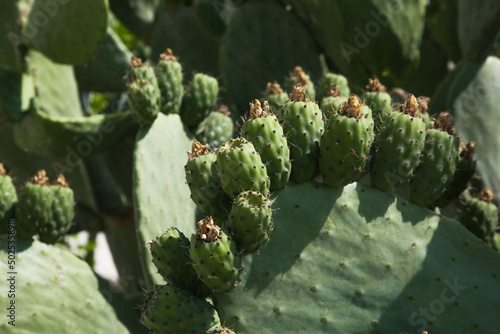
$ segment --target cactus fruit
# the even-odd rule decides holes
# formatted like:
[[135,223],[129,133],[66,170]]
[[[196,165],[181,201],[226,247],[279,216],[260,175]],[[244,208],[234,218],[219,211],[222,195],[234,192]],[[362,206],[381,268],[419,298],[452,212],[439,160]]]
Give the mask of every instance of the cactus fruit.
[[197,140],[212,147],[218,147],[224,142],[232,138],[234,128],[234,124],[227,106],[221,105],[218,110],[210,113],[198,126],[195,132],[195,136]]
[[422,206],[428,206],[438,199],[443,193],[451,181],[456,168],[459,145],[459,140],[454,134],[452,115],[446,112],[442,112],[435,122],[435,128],[427,130],[425,141],[425,145],[422,154],[422,161],[415,170],[414,174],[409,183],[409,200]]
[[369,83],[366,87],[366,90],[363,95],[362,98],[365,104],[371,108],[373,115],[374,124],[376,129],[378,130],[380,126],[388,115],[392,112],[392,100],[390,96],[386,91],[385,86],[381,84],[377,78],[373,79],[369,79]]
[[271,108],[276,109],[278,108],[289,99],[289,95],[285,92],[283,90],[279,84],[275,80],[273,83],[269,82],[268,81],[264,99],[264,100],[268,101],[269,104]]
[[376,147],[376,151],[372,160],[370,168],[371,179],[372,185],[385,191],[392,191],[409,180],[414,170],[420,162],[421,153],[425,144],[425,124],[423,120],[418,117],[419,109],[415,96],[410,94],[404,105],[401,106],[401,111],[396,111],[387,116],[379,132],[375,143]]
[[420,96],[417,98],[417,102],[419,106],[419,112],[418,116],[422,118],[423,119],[427,129],[432,129],[434,126],[434,122],[430,117],[428,113],[428,107],[430,102],[430,98],[424,96]]
[[270,181],[266,167],[257,151],[252,143],[241,137],[230,140],[218,148],[217,153],[217,158],[216,169],[220,178],[224,191],[232,198],[236,197],[241,192],[247,190],[252,190],[259,191],[265,194],[269,193]]
[[153,333],[158,334],[185,333],[205,333],[220,322],[217,312],[210,303],[203,299],[197,297],[190,292],[181,288],[169,284],[165,285],[156,285],[148,294],[142,308],[141,322]]
[[267,173],[270,178],[270,190],[273,191],[285,187],[290,177],[291,169],[290,152],[287,141],[283,133],[283,129],[279,123],[277,117],[269,112],[269,105],[265,101],[263,109],[259,100],[254,100],[250,105],[250,119],[247,119],[242,126],[241,132],[241,136],[251,142],[260,154],[263,163],[266,165]]
[[447,188],[440,198],[434,203],[434,206],[444,207],[452,201],[452,200],[457,198],[457,194],[460,194],[466,190],[468,183],[472,178],[476,170],[476,162],[473,158],[475,151],[475,142],[470,141],[466,144],[460,141],[458,159],[457,157],[456,170],[451,181]]
[[319,101],[328,96],[328,93],[332,85],[337,85],[339,90],[339,96],[349,97],[351,95],[350,90],[348,84],[347,78],[342,75],[338,74],[330,73],[326,73],[321,79],[319,84],[317,97]]
[[313,179],[317,175],[318,171],[319,147],[320,139],[323,133],[324,123],[322,113],[317,104],[309,100],[303,87],[298,83],[290,95],[290,101],[284,103],[278,112],[278,117],[282,125],[291,148],[291,155],[292,165],[291,180],[298,183]]
[[485,188],[477,196],[473,196],[470,190],[464,191],[460,196],[459,206],[460,214],[458,220],[472,233],[489,244],[492,244],[496,228],[498,224],[498,208],[493,202],[493,195],[491,189]]
[[374,123],[372,118],[362,112],[360,101],[356,96],[352,95],[344,105],[339,115],[335,115],[330,118],[325,132],[321,138],[320,149],[321,153],[319,161],[319,168],[325,184],[334,187],[341,187],[353,182],[361,179],[367,171],[367,167],[370,160],[370,151],[371,145],[374,140]]
[[221,181],[216,170],[216,164],[217,158],[216,154],[207,151],[207,146],[202,145],[199,141],[193,141],[192,148],[188,153],[188,160],[185,166],[186,180],[191,192],[191,198],[205,216],[212,216],[218,222],[224,221],[228,214],[230,209],[230,199],[221,187]]
[[175,113],[179,113],[184,91],[182,83],[183,78],[182,67],[175,56],[174,57],[171,49],[167,49],[164,53],[160,55],[160,59],[155,68],[155,73],[161,95],[160,111],[165,114]]
[[16,206],[17,232],[19,237],[29,239],[39,232],[39,227],[51,220],[51,214],[52,192],[48,184],[49,181],[45,171],[41,169],[31,180],[31,182],[27,182],[20,191],[18,195],[18,202]]
[[272,212],[270,202],[268,198],[259,192],[247,191],[241,193],[235,200],[228,218],[227,225],[230,230],[239,250],[246,254],[250,254],[258,251],[269,239],[269,235],[274,227],[272,221]]
[[74,195],[72,190],[67,183],[63,175],[59,175],[55,183],[48,187],[52,193],[51,212],[51,218],[47,221],[42,221],[39,228],[40,241],[51,244],[61,241],[70,228],[74,217]]
[[139,124],[144,126],[149,125],[155,120],[158,114],[160,106],[160,92],[155,79],[154,82],[149,82],[145,80],[136,80],[129,84],[127,91],[128,99],[132,116]]
[[286,91],[291,93],[293,90],[295,85],[300,83],[305,90],[307,97],[312,101],[314,101],[316,96],[316,91],[313,83],[309,75],[305,73],[301,66],[296,66],[294,69],[285,80],[284,86]]
[[331,115],[340,113],[339,112],[342,108],[344,104],[349,98],[340,95],[339,85],[334,84],[328,89],[327,96],[322,99],[320,106],[323,114],[327,122],[329,120]]
[[219,90],[218,80],[213,77],[202,73],[196,73],[186,90],[182,100],[180,114],[183,121],[186,124],[190,127],[196,127],[205,118],[206,118],[215,107]]
[[238,253],[236,243],[222,230],[215,226],[212,218],[208,217],[198,222],[199,228],[198,233],[192,235],[191,242],[189,250],[193,266],[197,273],[199,278],[213,291],[226,292],[235,287],[241,270],[241,258]]
[[133,56],[131,59],[131,64],[132,66],[130,70],[125,79],[128,85],[135,81],[140,80],[144,80],[148,82],[157,82],[155,74],[154,68],[148,65],[143,64],[141,59]]
[[2,163],[0,163],[0,233],[7,233],[8,229],[8,221],[14,217],[15,209],[15,205],[17,201],[17,195],[16,190],[13,184],[11,177],[6,174],[6,171]]
[[205,285],[199,280],[196,272],[190,263],[191,259],[189,253],[190,240],[181,232],[174,227],[167,230],[162,235],[147,243],[149,244],[153,262],[158,269],[159,274],[169,283],[179,287],[190,291],[195,295],[201,297],[205,297],[209,292]]
[[206,334],[236,334],[236,332],[231,329],[220,325],[216,325],[207,332]]

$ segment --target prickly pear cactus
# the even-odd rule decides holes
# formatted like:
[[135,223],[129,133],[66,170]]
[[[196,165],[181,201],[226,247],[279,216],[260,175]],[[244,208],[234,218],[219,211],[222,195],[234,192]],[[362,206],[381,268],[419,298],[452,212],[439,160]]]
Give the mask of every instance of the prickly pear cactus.
[[155,67],[155,72],[161,94],[161,110],[164,114],[179,113],[184,89],[182,84],[183,74],[181,65],[173,54],[171,49],[167,49],[164,53],[160,55],[160,59]]
[[10,176],[6,175],[6,171],[2,163],[0,163],[0,233],[7,233],[8,227],[8,223],[10,219],[14,218],[15,206],[17,199],[17,194],[14,185]]
[[289,99],[289,94],[285,93],[277,81],[272,82],[274,83],[268,82],[266,88],[265,96],[263,100],[268,102],[271,108],[276,109],[278,108]]
[[319,83],[318,93],[318,97],[319,101],[326,97],[332,95],[329,92],[333,85],[336,85],[338,90],[338,95],[346,97],[350,97],[350,89],[348,85],[348,81],[346,77],[342,75],[333,73],[324,74]]
[[381,124],[383,123],[385,119],[392,111],[392,100],[390,96],[386,91],[386,87],[381,84],[377,78],[373,79],[369,79],[369,83],[366,87],[366,90],[363,95],[362,98],[365,104],[371,108],[376,129],[379,129]]
[[300,66],[296,66],[294,69],[285,80],[284,85],[285,90],[290,93],[292,92],[295,85],[300,83],[305,90],[306,94],[310,100],[314,101],[316,96],[316,91],[313,83],[310,77]]
[[180,115],[184,123],[191,127],[195,127],[205,118],[206,118],[215,107],[219,90],[218,81],[213,77],[201,73],[197,73],[193,78],[186,90],[182,100]]
[[201,143],[206,144],[212,147],[217,147],[221,145],[232,138],[234,130],[234,122],[230,116],[231,114],[227,106],[221,105],[217,111],[213,111],[196,127],[195,136]]

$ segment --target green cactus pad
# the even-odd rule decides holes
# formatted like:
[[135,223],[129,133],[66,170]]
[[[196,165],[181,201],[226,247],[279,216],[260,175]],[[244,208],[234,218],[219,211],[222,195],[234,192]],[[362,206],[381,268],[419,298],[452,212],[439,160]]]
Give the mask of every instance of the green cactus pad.
[[373,186],[386,191],[391,191],[409,181],[411,175],[420,162],[420,156],[425,144],[425,123],[421,118],[416,116],[418,113],[418,106],[415,96],[411,95],[402,107],[403,112],[396,111],[387,116],[378,135],[375,143],[376,151],[372,160],[370,168],[371,181]]
[[221,187],[221,181],[216,169],[217,156],[215,153],[206,151],[207,147],[202,145],[199,141],[194,141],[191,149],[188,153],[188,160],[184,168],[186,181],[191,193],[191,198],[203,215],[213,217],[218,225],[221,225],[227,217],[230,210],[231,200]]
[[187,333],[205,333],[212,327],[220,322],[218,315],[212,305],[206,301],[197,297],[188,291],[172,285],[156,285],[148,294],[147,298],[142,307],[142,314],[141,321],[151,332],[156,334]]
[[160,59],[155,68],[155,72],[161,94],[161,110],[164,114],[179,113],[184,91],[182,83],[183,75],[182,70],[182,66],[173,55],[171,50],[167,48],[166,52],[160,55]]
[[218,110],[210,113],[197,127],[195,134],[198,141],[211,147],[217,147],[221,145],[232,138],[234,130],[234,123],[226,106],[221,106]]
[[319,146],[324,127],[323,115],[316,102],[308,101],[303,88],[297,86],[292,93],[290,101],[282,105],[278,112],[278,118],[282,124],[284,133],[290,145],[290,157],[292,161],[292,169],[290,179],[295,182],[298,183],[313,179],[318,173],[318,162],[320,151]]
[[78,84],[79,91],[106,92],[122,92],[126,87],[123,79],[130,67],[130,60],[132,55],[120,38],[112,29],[108,28],[107,34],[94,56],[88,61],[74,67],[75,74]]
[[148,243],[149,244],[153,262],[157,268],[160,275],[168,282],[180,288],[191,291],[195,295],[201,297],[208,295],[208,290],[204,284],[198,280],[198,276],[190,262],[191,260],[189,252],[190,240],[184,234],[174,227],[167,230],[164,233]]
[[145,244],[163,233],[167,227],[174,226],[187,236],[195,231],[195,204],[191,201],[189,189],[185,183],[185,172],[183,167],[186,160],[186,152],[191,148],[192,136],[182,124],[179,115],[174,114],[166,116],[160,112],[155,122],[151,126],[141,128],[137,135],[134,157],[133,182],[133,191],[136,223],[138,234],[139,250],[148,285],[152,287],[154,282],[159,283],[163,282],[163,278],[157,274],[157,270],[152,261],[150,253]]
[[295,66],[300,65],[310,73],[312,79],[319,78],[321,71],[318,49],[306,28],[292,13],[275,1],[246,1],[235,8],[225,32],[221,40],[220,56],[221,72],[225,87],[239,111],[243,114],[248,109],[248,103],[260,95],[267,82],[283,80]]
[[[6,277],[0,281],[0,288],[7,293],[0,295],[0,304],[5,310],[15,300],[16,318],[13,326],[7,323],[12,320],[5,316],[0,323],[0,332],[7,334],[64,333],[87,333],[102,332],[112,334],[125,334],[129,332],[117,318],[115,311],[110,305],[107,299],[116,288],[101,288],[94,273],[88,265],[65,248],[52,246],[34,240],[25,240],[18,238],[16,242],[16,260],[14,272],[15,280],[10,282],[6,273]],[[8,250],[11,244],[5,235],[0,237],[0,263],[8,263]],[[11,288],[10,283],[15,283],[15,297],[8,297],[8,292]]]
[[450,183],[455,172],[457,163],[459,144],[459,139],[452,133],[453,125],[444,124],[444,122],[452,123],[451,115],[447,113],[441,113],[435,123],[444,125],[434,129],[427,130],[425,141],[425,145],[422,154],[423,160],[416,169],[412,178],[409,184],[409,200],[422,206],[427,206],[437,200],[443,193]]
[[0,68],[0,117],[17,121],[21,120],[28,108],[31,100],[35,94],[35,88],[32,75],[28,73],[24,73]]
[[239,332],[250,333],[280,333],[421,333],[424,329],[432,333],[458,333],[466,330],[471,333],[494,333],[499,320],[496,313],[490,311],[500,309],[500,255],[468,232],[456,221],[448,219],[385,192],[357,183],[341,188],[330,188],[313,182],[290,186],[276,193],[273,204],[275,229],[269,242],[259,255],[244,257],[245,274],[237,288],[227,294],[214,294],[214,303],[223,323]]
[[181,117],[184,123],[191,127],[195,127],[205,118],[206,118],[215,107],[219,91],[218,81],[213,77],[200,73],[195,74],[195,75],[187,88],[182,100],[181,111],[180,110]]
[[267,243],[270,234],[273,229],[271,204],[268,198],[259,192],[247,191],[241,193],[235,200],[233,204],[226,224],[231,231],[231,236],[235,239],[238,249],[247,254],[254,253]]
[[10,176],[6,175],[6,172],[2,163],[0,163],[0,233],[7,233],[8,229],[8,223],[10,219],[14,218],[15,210],[15,205],[17,201],[17,194],[14,185]]
[[269,193],[270,180],[267,173],[267,169],[260,156],[253,144],[242,137],[230,140],[218,148],[216,169],[221,181],[222,187],[226,193],[232,198],[236,197],[241,191],[252,190],[259,191],[265,194]]
[[255,148],[259,151],[262,161],[266,166],[267,172],[270,179],[270,190],[273,191],[285,187],[290,177],[291,169],[290,152],[287,141],[283,133],[283,129],[275,115],[269,113],[269,106],[265,104],[263,109],[259,101],[256,100],[251,103],[250,118],[243,123],[241,130],[241,135],[253,144]]
[[61,1],[51,2],[43,0],[35,0],[26,24],[23,28],[23,36],[29,39],[34,48],[40,51],[55,62],[67,64],[78,64],[90,59],[100,45],[106,34],[107,26],[107,2],[103,0],[73,1]]
[[225,23],[222,19],[216,8],[214,3],[210,0],[201,0],[195,2],[194,7],[194,13],[197,20],[200,26],[204,28],[206,32],[215,37],[221,37],[225,30]]
[[236,242],[229,237],[224,231],[215,226],[212,219],[209,217],[198,222],[199,228],[198,233],[192,234],[189,252],[192,260],[192,264],[198,275],[199,279],[205,283],[207,287],[214,291],[226,292],[232,289],[236,286],[241,270],[241,258],[237,249]]
[[352,182],[360,180],[368,171],[369,162],[371,158],[370,152],[371,146],[374,140],[374,123],[372,117],[364,117],[358,97],[351,96],[339,114],[330,118],[325,132],[321,138],[320,147],[319,169],[325,184],[335,187],[342,187]]

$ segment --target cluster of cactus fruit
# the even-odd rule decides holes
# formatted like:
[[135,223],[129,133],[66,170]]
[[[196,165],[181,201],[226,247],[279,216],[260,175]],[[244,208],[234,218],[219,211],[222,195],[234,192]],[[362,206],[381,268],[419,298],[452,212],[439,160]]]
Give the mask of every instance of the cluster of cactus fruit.
[[45,243],[52,244],[61,241],[70,229],[74,216],[74,197],[73,192],[67,183],[63,175],[59,175],[56,180],[51,185],[45,171],[41,170],[32,178],[30,182],[26,182],[22,189],[17,193],[12,181],[11,177],[7,175],[2,163],[0,163],[0,218],[1,220],[0,233],[7,233],[9,220],[16,219],[18,222],[16,229],[18,235],[22,238],[29,239],[35,235],[39,235],[39,240]]
[[[272,237],[273,224],[270,196],[292,182],[296,184],[315,179],[331,187],[342,187],[357,181],[368,182],[384,191],[394,191],[406,185],[410,202],[432,209],[445,206],[461,192],[463,224],[477,236],[491,244],[495,228],[498,222],[498,210],[492,202],[491,191],[483,190],[478,198],[472,196],[467,187],[475,169],[474,143],[463,144],[454,133],[452,116],[444,111],[434,119],[427,114],[428,98],[409,95],[403,105],[393,105],[389,94],[377,79],[370,80],[361,98],[351,94],[345,77],[331,73],[325,75],[319,85],[319,104],[307,96],[316,96],[314,84],[298,65],[285,81],[290,93],[284,92],[276,81],[268,84],[264,99],[250,102],[250,110],[240,127],[239,136],[210,147],[197,140],[193,141],[184,170],[192,200],[204,217],[198,223],[198,231],[188,238],[174,226],[148,243],[154,264],[167,284],[156,286],[148,295],[142,309],[142,323],[155,333],[210,333],[218,326],[227,333],[232,332],[222,327],[216,310],[204,298],[214,293],[226,293],[235,288],[243,271],[242,256],[259,252]],[[208,96],[198,96],[198,99],[209,100]]]

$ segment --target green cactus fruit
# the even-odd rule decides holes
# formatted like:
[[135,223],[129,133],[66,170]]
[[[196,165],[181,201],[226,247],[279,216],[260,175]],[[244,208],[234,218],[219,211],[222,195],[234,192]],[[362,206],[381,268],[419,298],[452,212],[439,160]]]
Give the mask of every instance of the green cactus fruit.
[[373,79],[369,79],[369,83],[366,87],[366,91],[363,93],[362,98],[365,104],[371,108],[373,115],[374,124],[376,129],[378,130],[385,119],[392,111],[392,100],[390,95],[386,91],[385,86],[381,84],[377,78]]
[[276,109],[277,109],[284,103],[289,100],[289,95],[285,92],[284,92],[279,84],[275,80],[273,83],[269,82],[268,81],[264,99],[264,100],[268,101],[269,104],[271,108]]
[[182,66],[173,54],[171,49],[167,49],[164,53],[160,55],[160,59],[155,68],[155,72],[161,96],[160,111],[165,114],[179,113],[182,101],[184,90],[182,83],[183,77]]
[[195,132],[195,136],[197,140],[212,147],[217,147],[232,138],[234,130],[234,123],[230,115],[228,107],[224,105],[221,105],[218,110],[210,113],[197,127]]
[[181,288],[168,284],[166,285],[157,285],[148,293],[147,297],[142,306],[141,322],[153,333],[158,334],[185,333],[205,333],[220,322],[217,312],[210,303],[203,299],[197,297],[190,292]]
[[217,172],[216,167],[217,155],[207,151],[207,146],[202,145],[197,141],[193,141],[192,148],[188,153],[188,160],[184,168],[186,176],[187,183],[191,192],[191,198],[201,211],[203,215],[212,216],[218,222],[223,222],[229,213],[231,205],[231,200],[221,187],[221,180]]
[[140,80],[144,80],[152,83],[156,83],[157,81],[154,68],[148,65],[143,64],[142,59],[132,56],[131,59],[131,63],[132,67],[125,78],[127,84],[130,84],[135,81]]
[[215,109],[217,98],[219,91],[218,81],[214,77],[200,73],[196,73],[186,90],[182,100],[180,114],[183,121],[186,124],[190,127],[196,127],[202,120],[208,116],[211,111]]
[[370,150],[374,137],[374,123],[372,118],[364,115],[361,109],[362,105],[356,96],[352,95],[344,105],[341,113],[330,118],[325,132],[321,138],[320,147],[320,151],[319,168],[325,184],[334,187],[342,187],[350,183],[361,179],[369,169],[367,167],[370,160]]
[[19,237],[29,239],[38,233],[40,227],[51,220],[52,202],[53,193],[48,184],[48,178],[45,171],[41,169],[31,180],[31,182],[27,182],[20,191],[18,195],[18,202],[16,205],[15,211],[17,222],[17,233]]
[[128,85],[127,94],[132,116],[136,121],[139,124],[144,126],[152,124],[156,118],[159,112],[161,96],[155,78],[154,82],[149,82],[145,80],[138,80],[134,81]]
[[197,296],[202,297],[207,296],[209,291],[203,283],[199,280],[196,272],[191,264],[191,259],[189,253],[190,240],[181,232],[174,227],[167,230],[162,235],[147,243],[149,244],[153,262],[157,268],[159,273],[167,282],[183,289],[188,290]]
[[231,231],[232,235],[236,242],[238,250],[246,254],[256,253],[260,248],[266,244],[269,239],[269,235],[273,229],[271,204],[268,198],[259,192],[247,191],[241,193],[235,200],[228,218],[227,225]]
[[11,177],[7,175],[2,163],[0,163],[0,233],[7,233],[8,229],[8,223],[10,219],[14,218],[15,210],[15,205],[17,201],[17,195],[16,190],[13,184]]
[[473,195],[470,190],[464,191],[460,196],[459,207],[460,213],[458,221],[464,225],[468,230],[479,238],[491,245],[495,234],[495,230],[498,224],[498,208],[493,202],[493,196],[492,191],[488,188],[486,188],[480,192],[478,196]]
[[206,334],[236,334],[236,332],[231,329],[224,326],[221,326],[220,323],[209,330]]
[[270,179],[270,190],[273,191],[285,187],[289,179],[291,172],[290,152],[287,141],[283,133],[283,129],[279,123],[277,117],[269,112],[269,106],[265,101],[263,109],[259,100],[254,100],[250,105],[250,118],[245,121],[241,130],[241,136],[253,143],[254,147],[259,151],[262,162],[266,165],[267,173]]
[[237,250],[236,242],[229,237],[224,231],[215,226],[212,218],[208,217],[198,222],[199,228],[198,233],[192,235],[191,242],[189,250],[193,266],[197,273],[199,278],[211,289],[218,292],[227,292],[236,286],[241,269],[241,258]]
[[316,96],[316,92],[314,84],[309,75],[305,73],[301,66],[296,66],[294,69],[285,80],[284,86],[286,91],[291,93],[293,90],[295,85],[300,83],[305,90],[307,97],[312,101],[314,101]]
[[447,205],[460,194],[465,191],[469,182],[472,178],[476,170],[476,162],[473,158],[475,150],[475,142],[470,141],[466,144],[460,141],[459,152],[455,172],[450,183],[445,191],[442,195],[433,205],[435,206],[444,207]]
[[422,206],[428,206],[438,199],[443,193],[450,183],[455,172],[457,163],[459,144],[459,139],[454,135],[452,115],[446,112],[442,112],[439,116],[435,123],[435,128],[427,130],[425,141],[425,145],[422,154],[422,162],[415,170],[414,174],[409,183],[409,200]]
[[324,98],[328,96],[328,93],[332,85],[337,85],[339,90],[339,96],[349,97],[351,95],[350,90],[348,84],[347,78],[342,75],[338,74],[330,73],[326,73],[321,79],[319,84],[318,91],[318,99],[320,102]]
[[327,96],[322,99],[320,105],[321,109],[326,121],[328,121],[331,115],[338,114],[342,109],[344,104],[349,98],[340,95],[339,85],[333,84],[328,90]]
[[425,144],[425,124],[423,120],[418,117],[419,108],[415,96],[411,94],[401,107],[401,111],[396,111],[387,116],[379,132],[375,142],[376,151],[370,165],[370,172],[372,185],[385,191],[392,191],[397,187],[407,182],[420,162],[421,153]]
[[428,106],[430,102],[430,98],[424,96],[420,96],[417,98],[417,102],[419,106],[419,112],[418,116],[423,119],[426,126],[426,129],[430,129],[434,128],[434,122],[431,118],[428,112]]
[[283,127],[285,135],[290,145],[291,149],[292,170],[290,178],[296,183],[300,183],[314,178],[318,172],[319,147],[320,139],[323,133],[324,123],[322,113],[318,105],[307,98],[304,88],[297,84],[291,94],[290,101],[286,102],[278,112],[278,117]]
[[253,144],[242,137],[230,140],[217,149],[217,158],[216,169],[220,178],[224,190],[232,199],[240,193],[247,190],[252,190],[259,191],[265,194],[269,193],[270,181],[266,167]]
[[72,190],[67,183],[63,175],[59,175],[54,185],[47,187],[52,191],[51,219],[40,223],[39,228],[40,241],[50,244],[56,243],[62,240],[70,228],[74,217],[74,195]]

